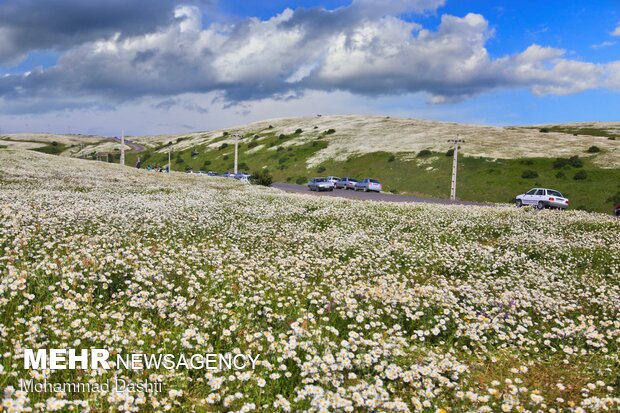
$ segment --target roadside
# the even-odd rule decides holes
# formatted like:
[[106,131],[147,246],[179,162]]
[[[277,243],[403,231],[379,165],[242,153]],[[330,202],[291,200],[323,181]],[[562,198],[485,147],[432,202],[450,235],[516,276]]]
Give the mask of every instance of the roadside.
[[320,192],[310,191],[307,186],[285,183],[273,183],[272,187],[288,192],[315,195],[335,197],[350,199],[377,201],[409,203],[427,203],[432,204],[455,205],[493,206],[496,204],[467,201],[453,201],[442,199],[400,195],[382,192],[380,193],[351,191],[353,190],[336,189],[333,191]]

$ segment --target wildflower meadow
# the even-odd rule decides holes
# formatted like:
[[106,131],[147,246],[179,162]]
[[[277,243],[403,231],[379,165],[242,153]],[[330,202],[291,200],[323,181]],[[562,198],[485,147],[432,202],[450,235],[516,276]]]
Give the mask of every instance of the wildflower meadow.
[[[365,202],[291,194],[225,179],[173,173],[167,174],[5,148],[0,153],[0,412],[74,411],[79,412],[557,412],[604,412],[620,410],[620,221],[607,215],[573,211],[540,211],[509,206],[483,207]],[[106,348],[112,353],[180,353],[261,354],[255,369],[241,371],[174,369],[24,369],[24,348]],[[162,391],[28,392],[19,386],[25,380],[99,384],[112,378],[135,384],[147,380],[162,383]]]

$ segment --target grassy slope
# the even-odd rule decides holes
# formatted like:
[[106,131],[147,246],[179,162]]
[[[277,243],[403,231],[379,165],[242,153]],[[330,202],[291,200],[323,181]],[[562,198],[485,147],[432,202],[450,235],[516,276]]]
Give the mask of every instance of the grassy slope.
[[[283,138],[272,133],[261,133],[258,139],[249,139],[240,145],[240,169],[254,171],[267,166],[277,182],[305,183],[308,178],[318,175],[330,175],[360,177],[371,176],[381,180],[386,191],[442,198],[449,197],[452,158],[436,152],[427,158],[419,158],[414,154],[397,154],[392,161],[389,153],[379,152],[353,157],[344,162],[329,160],[314,168],[308,169],[305,161],[328,144],[324,136],[302,145],[286,146],[286,142],[294,138],[294,133]],[[572,206],[581,209],[603,212],[611,212],[611,199],[620,191],[620,169],[602,169],[593,163],[593,158],[583,158],[584,168],[575,168],[567,166],[560,170],[553,168],[554,158],[515,159],[511,160],[461,156],[459,162],[458,197],[465,200],[496,202],[511,202],[514,196],[536,186],[556,188],[571,199]],[[189,167],[195,170],[212,170],[221,172],[233,169],[234,149],[232,145],[220,149],[220,145],[202,145],[172,154],[172,170],[184,170]],[[141,154],[143,165],[167,164],[167,153],[160,153],[150,150]],[[540,176],[535,179],[525,179],[521,177],[525,170],[535,170]],[[581,169],[589,173],[586,180],[573,180],[574,174]],[[127,164],[133,165],[137,158],[137,154],[127,154]],[[262,148],[248,148],[251,142],[262,145]],[[556,177],[559,172],[563,173],[564,177]]]
[[[252,172],[267,166],[277,182],[305,183],[308,178],[319,175],[330,175],[360,177],[371,176],[381,180],[385,190],[397,193],[447,198],[449,194],[452,158],[437,152],[427,158],[416,158],[415,152],[388,153],[380,151],[349,156],[347,160],[328,159],[309,168],[307,162],[342,138],[338,129],[334,135],[325,135],[327,124],[304,129],[302,136],[294,133],[299,119],[273,122],[277,126],[271,129],[263,125],[252,131],[249,125],[244,128],[245,138],[240,145],[239,169]],[[521,139],[535,147],[540,143],[539,130],[546,129],[549,135],[563,133],[569,139],[583,136],[585,140],[569,144],[575,146],[574,153],[582,156],[588,179],[577,181],[573,178],[578,169],[567,167],[560,171],[552,168],[555,158],[497,159],[460,155],[457,197],[466,200],[497,202],[510,202],[515,196],[534,186],[542,186],[558,189],[571,199],[574,208],[610,213],[614,202],[620,202],[620,169],[602,168],[614,156],[615,146],[605,147],[601,153],[592,155],[585,152],[589,137],[606,138],[602,142],[609,145],[620,136],[617,129],[605,124],[568,124],[563,125],[547,125],[523,128],[508,128],[512,130],[534,130],[532,142],[515,132],[514,139]],[[234,150],[230,137],[221,132],[213,132],[165,137],[141,138],[141,143],[153,142],[145,152],[140,153],[144,165],[164,165],[168,163],[167,142],[173,147],[172,170],[211,170],[222,172],[233,169]],[[53,154],[66,149],[61,142],[62,148],[49,145],[36,150]],[[540,175],[535,179],[525,179],[521,177],[525,170],[534,170]],[[126,165],[134,165],[138,155],[130,152],[126,155]],[[110,161],[118,163],[120,153],[116,150]],[[565,176],[557,177],[558,172],[562,172]],[[383,118],[380,122],[392,122]],[[219,148],[225,142],[228,146]]]

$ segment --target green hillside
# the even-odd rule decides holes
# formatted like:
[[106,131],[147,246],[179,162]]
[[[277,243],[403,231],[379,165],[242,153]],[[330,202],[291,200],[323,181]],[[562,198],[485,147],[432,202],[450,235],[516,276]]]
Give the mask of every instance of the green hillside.
[[[564,193],[571,201],[571,208],[610,213],[615,202],[620,202],[620,138],[620,123],[583,123],[506,128],[395,118],[351,115],[347,116],[324,116],[270,120],[227,129],[181,135],[166,135],[129,138],[135,147],[126,147],[126,165],[134,165],[139,155],[143,166],[167,165],[170,151],[172,169],[178,171],[232,171],[234,159],[234,133],[240,133],[239,156],[239,171],[253,172],[266,168],[276,181],[303,184],[311,177],[328,175],[378,178],[388,192],[443,198],[449,197],[452,162],[449,139],[458,135],[466,140],[459,153],[459,169],[457,197],[463,200],[490,202],[511,202],[515,196],[537,186],[554,188]],[[119,162],[120,150],[118,141],[93,137],[62,136],[21,135],[0,137],[0,144],[14,147],[39,143],[39,147],[27,149],[95,160],[98,153],[105,153],[111,162]]]

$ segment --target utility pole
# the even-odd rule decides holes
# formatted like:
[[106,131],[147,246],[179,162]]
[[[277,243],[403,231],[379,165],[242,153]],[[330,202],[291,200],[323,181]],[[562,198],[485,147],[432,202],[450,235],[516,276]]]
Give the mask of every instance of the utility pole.
[[120,164],[124,166],[125,164],[125,145],[124,130],[122,130],[121,137],[120,159]]
[[169,146],[168,159],[168,173],[172,172],[171,171],[171,145]]
[[238,172],[238,146],[240,135],[237,133],[236,133],[232,135],[235,139],[235,143],[234,160],[234,174],[236,175]]
[[458,152],[459,144],[465,142],[464,140],[457,137],[456,139],[451,139],[447,141],[454,144],[453,161],[452,176],[451,187],[451,191],[450,200],[456,200],[456,190],[457,180],[458,158]]

